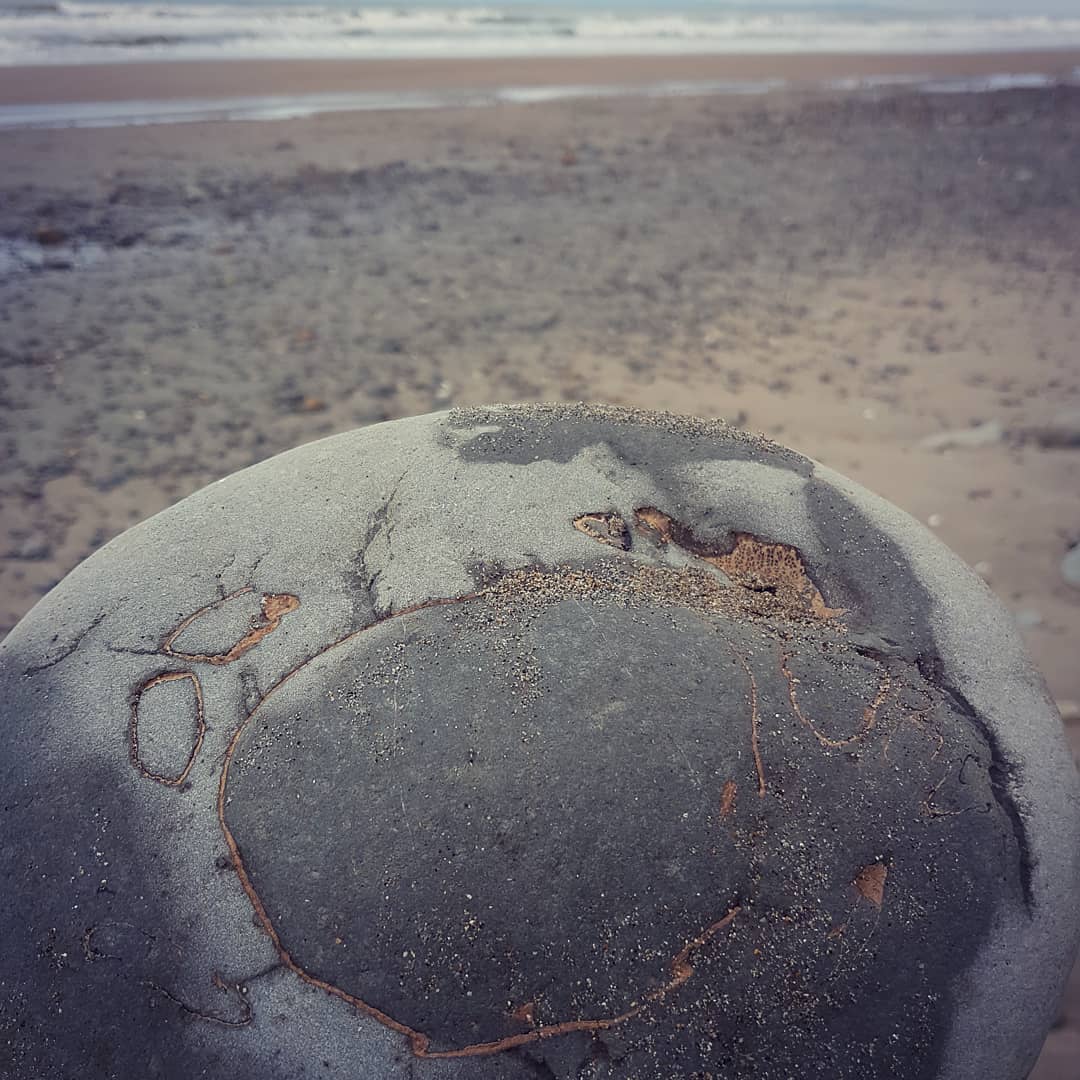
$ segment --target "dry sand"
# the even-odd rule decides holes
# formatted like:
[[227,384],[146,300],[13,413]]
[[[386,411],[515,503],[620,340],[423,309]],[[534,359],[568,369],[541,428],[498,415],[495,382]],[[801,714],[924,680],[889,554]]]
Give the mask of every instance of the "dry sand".
[[[0,266],[0,437],[5,466],[0,481],[0,622],[4,631],[57,579],[108,537],[220,475],[325,433],[460,402],[589,399],[726,417],[824,461],[909,510],[979,569],[1017,618],[1080,747],[1080,589],[1065,585],[1060,561],[1080,536],[1080,445],[1048,447],[1043,426],[1080,403],[1080,89],[972,94],[601,100],[435,112],[335,114],[302,121],[0,134]],[[1080,1073],[1080,979],[1075,977],[1062,1026],[1052,1034],[1035,1080],[1075,1080]],[[934,451],[924,437],[996,421],[982,445]]]

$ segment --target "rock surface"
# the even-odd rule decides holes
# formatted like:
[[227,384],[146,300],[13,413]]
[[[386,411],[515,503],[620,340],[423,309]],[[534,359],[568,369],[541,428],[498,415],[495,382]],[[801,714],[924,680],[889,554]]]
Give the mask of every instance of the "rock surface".
[[0,1073],[10,1077],[459,1077],[888,1077],[1013,1080],[1030,1069],[1048,1029],[1077,943],[1080,834],[1077,777],[1053,706],[1020,647],[1013,621],[978,579],[916,522],[821,465],[718,423],[605,408],[531,406],[456,411],[386,424],[311,444],[234,475],[121,535],[49,593],[0,646],[6,752],[0,765],[0,868],[9,898],[0,908]]

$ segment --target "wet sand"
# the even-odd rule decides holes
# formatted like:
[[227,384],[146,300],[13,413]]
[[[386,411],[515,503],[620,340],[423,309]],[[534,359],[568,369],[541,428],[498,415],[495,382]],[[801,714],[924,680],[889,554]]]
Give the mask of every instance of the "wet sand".
[[817,85],[848,79],[868,79],[915,75],[931,78],[983,77],[1004,74],[1038,74],[1066,82],[1080,66],[1080,49],[955,54],[874,54],[647,56],[562,57],[497,59],[277,60],[142,62],[64,66],[0,67],[0,106],[81,101],[230,97],[251,95],[485,89],[509,86],[537,87],[614,85],[641,86],[668,81],[683,82],[782,80],[793,86]]
[[[778,439],[861,481],[927,523],[984,575],[1016,617],[1080,748],[1080,589],[1065,584],[1060,561],[1080,536],[1080,443],[1059,434],[1080,407],[1080,187],[1080,90],[1062,87],[981,94],[778,94],[751,98],[621,99],[401,113],[346,113],[290,122],[0,133],[0,439],[5,465],[0,481],[0,622],[5,630],[58,578],[113,534],[219,476],[293,445],[360,424],[456,404],[549,399],[606,401],[724,417]],[[1052,1035],[1035,1080],[1075,1080],[1080,1063],[1080,980],[1075,978],[1062,1026]],[[960,432],[949,448],[925,442],[943,433]],[[2,73],[0,101],[13,94],[9,72]]]

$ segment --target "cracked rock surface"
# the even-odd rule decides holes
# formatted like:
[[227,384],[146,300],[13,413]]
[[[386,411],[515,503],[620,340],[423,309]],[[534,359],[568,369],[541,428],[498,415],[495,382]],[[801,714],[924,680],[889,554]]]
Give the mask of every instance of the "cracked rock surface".
[[914,520],[815,462],[719,423],[602,407],[523,406],[454,411],[380,425],[308,445],[231,476],[120,536],[68,576],[0,645],[5,752],[0,760],[0,940],[0,1075],[111,1077],[659,1078],[909,1077],[930,1080],[1018,1080],[1029,1071],[1051,1022],[1080,932],[1080,792],[1057,716],[1006,615],[981,582]]

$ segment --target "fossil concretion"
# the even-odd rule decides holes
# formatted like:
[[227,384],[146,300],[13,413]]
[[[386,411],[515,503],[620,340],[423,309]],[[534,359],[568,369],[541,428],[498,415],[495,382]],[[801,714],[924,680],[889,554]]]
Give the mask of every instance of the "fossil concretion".
[[1019,1080],[1038,1054],[1077,943],[1080,845],[1076,775],[1055,714],[1003,611],[978,579],[913,520],[811,460],[717,423],[606,408],[538,406],[459,411],[381,425],[314,443],[230,477],[118,537],[46,596],[0,647],[4,753],[0,763],[0,942],[0,1076],[43,1077],[637,1078]]

